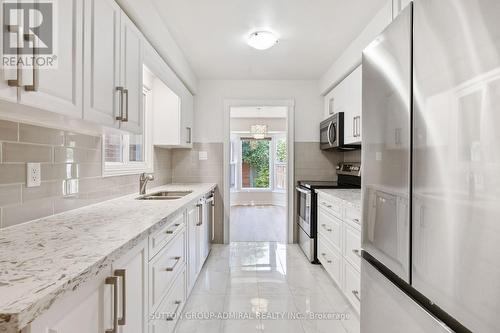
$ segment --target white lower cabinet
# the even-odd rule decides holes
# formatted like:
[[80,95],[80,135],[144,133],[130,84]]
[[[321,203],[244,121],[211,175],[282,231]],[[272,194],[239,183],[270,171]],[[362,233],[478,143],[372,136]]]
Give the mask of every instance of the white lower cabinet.
[[111,267],[102,269],[96,277],[83,283],[74,291],[66,295],[52,305],[50,309],[25,328],[22,332],[39,333],[167,333],[173,332],[190,292],[209,253],[210,229],[203,216],[204,198],[196,204],[191,205],[181,213],[168,218],[167,223],[113,262]]
[[[319,193],[318,198],[318,259],[332,279],[343,292],[345,296],[356,310],[359,314],[361,293],[360,286],[361,239],[361,228],[359,224],[361,213],[359,209],[353,207],[346,203],[340,203],[340,209],[332,210],[333,207],[339,206],[339,199]],[[338,211],[342,212],[339,219]]]

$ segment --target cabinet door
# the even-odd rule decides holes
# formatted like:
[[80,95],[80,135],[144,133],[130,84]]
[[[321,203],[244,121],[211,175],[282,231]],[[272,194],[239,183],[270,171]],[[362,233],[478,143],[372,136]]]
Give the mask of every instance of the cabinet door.
[[361,127],[362,95],[362,68],[360,66],[349,75],[344,81],[345,99],[344,118],[345,124],[344,143],[347,144],[361,143]]
[[135,333],[146,332],[147,318],[147,292],[148,282],[147,275],[148,269],[147,246],[147,242],[143,241],[113,264],[113,274],[118,277],[118,324],[120,333]]
[[34,333],[85,333],[94,332],[103,333],[113,328],[113,285],[106,284],[106,278],[112,275],[111,269],[108,269],[101,272],[97,278],[81,287],[74,292],[69,296],[57,302],[46,312],[40,316],[33,322],[29,325],[29,332]]
[[181,124],[180,135],[181,133],[180,139],[181,145],[186,146],[192,146],[193,140],[193,124],[194,102],[194,98],[187,89],[181,98]]
[[20,103],[26,105],[82,119],[83,107],[82,95],[83,43],[83,0],[57,1],[57,10],[54,10],[54,15],[57,15],[57,31],[54,35],[54,53],[57,57],[57,66],[53,68],[26,68],[23,72],[23,86],[32,86],[35,91],[27,91],[25,87],[20,88]]
[[[17,94],[19,90],[15,87],[9,86],[8,81],[11,80],[16,80],[18,77],[18,72],[14,69],[7,69],[0,65],[0,99],[3,100],[13,102],[17,102],[18,98]],[[2,40],[0,43],[0,54],[2,57],[6,56],[15,59],[16,54],[5,53],[3,46],[3,38],[9,38],[14,41],[18,37],[16,33],[2,33]],[[4,22],[4,14],[3,12],[4,6],[0,6],[0,22],[2,27],[6,26],[10,22]]]
[[121,83],[126,90],[124,94],[124,117],[128,120],[121,123],[121,128],[130,132],[137,134],[141,134],[143,130],[143,124],[144,120],[143,113],[143,106],[142,102],[143,98],[143,36],[131,20],[122,11],[121,22],[121,72],[120,79]]
[[102,125],[113,127],[119,127],[119,121],[115,118],[120,115],[120,93],[116,90],[119,85],[120,63],[120,30],[121,10],[114,0],[88,0],[85,5],[84,62],[84,118]]
[[199,218],[198,207],[194,206],[189,209],[187,213],[188,227],[188,282],[188,290],[190,291],[193,287],[197,277],[198,271],[198,261],[199,245],[198,220]]

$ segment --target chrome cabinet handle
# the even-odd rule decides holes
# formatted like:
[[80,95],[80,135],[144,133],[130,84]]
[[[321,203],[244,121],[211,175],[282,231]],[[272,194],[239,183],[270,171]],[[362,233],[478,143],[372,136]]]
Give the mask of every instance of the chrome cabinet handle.
[[169,272],[174,271],[175,268],[180,261],[181,259],[181,257],[179,256],[172,258],[176,260],[175,264],[171,267],[166,268],[165,271]]
[[[19,87],[20,85],[21,70],[19,66],[16,66],[16,79],[11,79],[7,80],[8,86],[13,87]],[[8,32],[12,33],[16,33],[17,35],[18,46],[16,50],[17,54],[17,61],[19,61],[20,55],[19,39],[20,35],[19,34],[19,27],[15,25],[9,25],[7,28]]]
[[353,219],[353,221],[359,224],[360,220],[358,219]]
[[201,226],[203,223],[203,214],[202,210],[203,206],[201,203],[199,203],[195,206],[198,208],[198,215],[199,221],[197,225],[197,226]]
[[33,44],[33,61],[32,68],[33,66],[32,73],[32,78],[33,82],[32,85],[26,85],[24,90],[33,92],[38,90],[37,83],[37,76],[36,57],[36,53],[35,40],[35,36],[30,34],[24,34],[24,40],[27,42],[32,42]]
[[116,120],[122,121],[123,119],[123,94],[124,88],[120,86],[118,86],[117,88],[116,86],[116,91],[118,91],[120,95],[119,102],[119,115],[115,117],[115,121]]
[[322,202],[323,205],[329,208],[332,208],[332,205],[327,204],[326,202]]
[[192,131],[191,127],[186,127],[187,133],[187,138],[186,142],[187,144],[191,144],[192,142]]
[[118,318],[118,325],[123,326],[126,324],[126,270],[124,269],[118,269],[114,271],[114,276],[122,278],[122,318]]
[[123,117],[122,118],[122,122],[128,122],[129,118],[129,96],[128,89],[123,89],[123,93],[125,97],[125,111],[126,109],[125,115],[127,116]]
[[353,137],[356,137],[356,117],[353,117]]
[[328,260],[326,256],[326,253],[322,253],[321,255],[326,259],[327,259],[327,263],[330,263],[328,264],[332,263],[332,260]]
[[176,231],[177,231],[179,226],[181,225],[179,224],[178,225],[177,223],[173,225],[176,227],[174,230],[168,230],[167,229],[166,234],[174,234],[175,232]]
[[166,318],[166,321],[173,321],[177,315],[177,313],[182,302],[181,300],[178,300],[173,303],[176,304],[176,307],[171,317]]
[[361,258],[360,251],[357,249],[353,249],[352,252],[356,255]]
[[359,294],[360,293],[356,290],[352,290],[352,294],[359,300],[357,301],[361,301]]
[[105,284],[108,285],[112,285],[113,287],[113,327],[112,329],[108,329],[104,332],[109,333],[117,333],[118,319],[118,310],[117,306],[118,298],[118,290],[117,279],[119,279],[115,276],[111,276],[113,277],[107,277],[105,280]]

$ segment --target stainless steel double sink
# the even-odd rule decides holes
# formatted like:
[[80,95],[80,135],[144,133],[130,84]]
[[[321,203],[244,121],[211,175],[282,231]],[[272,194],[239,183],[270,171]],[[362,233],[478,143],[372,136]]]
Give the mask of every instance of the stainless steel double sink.
[[175,200],[180,199],[192,193],[192,191],[160,191],[153,193],[144,195],[135,199],[139,200]]

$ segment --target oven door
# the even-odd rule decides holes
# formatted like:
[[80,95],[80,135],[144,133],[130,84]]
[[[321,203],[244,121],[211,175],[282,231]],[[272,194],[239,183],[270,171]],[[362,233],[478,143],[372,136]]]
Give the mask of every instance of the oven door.
[[297,222],[300,226],[308,235],[310,238],[312,235],[311,221],[312,203],[312,193],[309,189],[302,187],[298,186],[297,188],[296,186],[298,204],[297,207]]

